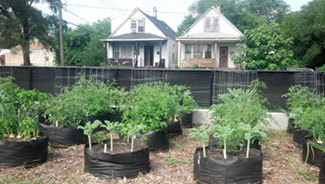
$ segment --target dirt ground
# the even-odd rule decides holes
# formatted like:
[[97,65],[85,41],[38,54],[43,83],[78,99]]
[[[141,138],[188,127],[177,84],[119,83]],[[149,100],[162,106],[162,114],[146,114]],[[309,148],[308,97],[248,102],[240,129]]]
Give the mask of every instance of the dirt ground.
[[[49,149],[49,157],[47,162],[37,167],[29,169],[25,169],[20,167],[10,168],[0,168],[0,184],[40,184],[61,183],[82,184],[80,183],[89,184],[123,183],[150,184],[168,184],[180,184],[195,183],[193,180],[193,155],[195,148],[200,145],[188,139],[189,129],[185,129],[184,135],[175,137],[170,139],[171,145],[169,150],[150,153],[151,169],[149,173],[141,175],[134,179],[119,179],[110,181],[99,179],[84,171],[83,158],[83,145],[74,146],[64,149]],[[301,149],[294,144],[292,140],[292,136],[284,132],[276,131],[269,132],[268,139],[262,147],[264,153],[263,172],[263,183],[267,184],[271,183],[278,184],[289,184],[293,183],[302,184],[317,183],[319,168],[305,164],[301,160]]]

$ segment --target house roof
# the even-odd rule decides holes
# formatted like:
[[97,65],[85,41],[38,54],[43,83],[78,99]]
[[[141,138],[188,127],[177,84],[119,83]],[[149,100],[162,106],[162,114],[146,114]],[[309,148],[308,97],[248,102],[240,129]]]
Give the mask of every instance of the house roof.
[[149,33],[128,33],[130,34],[125,34],[113,37],[110,37],[106,39],[101,39],[101,41],[129,41],[146,40],[166,40],[166,38],[162,37]]
[[169,26],[163,21],[159,20],[156,18],[149,15],[145,13],[141,10],[139,8],[139,12],[140,11],[155,25],[158,29],[164,33],[164,35],[170,38],[175,39],[177,35],[177,33]]
[[218,33],[203,33],[193,34],[188,37],[185,36],[177,38],[177,40],[230,40],[234,41],[238,40],[239,42],[240,38],[237,36],[235,36],[230,34],[217,32]]
[[193,38],[207,38],[205,39],[213,38],[217,40],[219,39],[234,38],[234,40],[239,40],[239,37],[232,35],[224,33],[203,33],[192,35],[186,35],[191,29],[207,15],[211,10],[214,11],[228,23],[239,35],[242,35],[242,32],[227,19],[220,11],[220,10],[213,6],[212,6],[205,12],[200,17],[200,18],[195,21],[189,28],[185,30],[183,34],[177,38],[177,40],[181,40]]
[[101,39],[103,40],[107,40],[115,37],[111,35],[114,35],[131,17],[138,11],[139,11],[148,19],[162,32],[165,36],[171,38],[171,39],[175,39],[177,35],[178,34],[163,21],[159,20],[156,18],[149,15],[145,13],[141,10],[139,8],[135,8],[134,10],[128,17],[125,21],[121,23],[119,27],[106,39]]

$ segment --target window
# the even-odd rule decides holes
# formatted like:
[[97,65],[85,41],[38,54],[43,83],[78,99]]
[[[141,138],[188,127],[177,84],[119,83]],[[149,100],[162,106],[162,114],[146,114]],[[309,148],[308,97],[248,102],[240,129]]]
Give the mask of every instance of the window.
[[144,19],[133,19],[135,20],[131,20],[131,32],[134,33],[144,33],[144,24],[145,26],[144,21]]
[[119,54],[120,46],[119,45],[115,45],[113,48],[113,58],[118,59],[119,58]]
[[138,20],[138,31],[139,33],[143,33],[144,31],[144,19],[142,20]]
[[185,59],[192,58],[192,45],[188,44],[185,44]]
[[207,46],[206,44],[205,54],[205,58],[213,58],[211,57],[212,55],[212,46],[213,45],[209,44]]
[[213,20],[212,28],[212,32],[218,32],[218,19],[216,18],[211,19]]
[[132,45],[123,45],[121,48],[121,58],[132,58]]
[[219,30],[219,25],[218,18],[216,17],[210,18],[212,17],[208,17],[205,19],[204,30],[206,32],[218,32]]
[[205,32],[210,32],[211,22],[210,18],[206,18],[205,21],[205,30],[204,28]]
[[212,58],[212,51],[213,47],[212,44],[185,44],[185,59],[193,58],[197,58],[201,59],[204,58],[208,59]]
[[193,58],[203,58],[203,45],[195,44],[193,46]]

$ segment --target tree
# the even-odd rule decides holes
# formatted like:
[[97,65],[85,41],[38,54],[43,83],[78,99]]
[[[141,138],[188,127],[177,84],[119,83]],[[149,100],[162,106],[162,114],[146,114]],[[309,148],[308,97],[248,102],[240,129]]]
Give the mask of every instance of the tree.
[[275,23],[271,23],[269,24],[264,24],[252,30],[245,31],[244,35],[241,39],[241,43],[237,46],[241,50],[241,54],[238,56],[233,56],[233,59],[236,64],[242,63],[246,63],[246,68],[251,69],[281,70],[286,68],[295,64],[295,60],[293,58],[293,51],[289,49],[292,43],[292,38],[285,38],[281,33],[279,24]]
[[193,15],[187,15],[182,22],[178,27],[177,34],[180,35],[184,32],[196,21],[198,17],[194,17]]
[[[44,16],[43,18],[42,12],[33,7],[32,5],[39,2],[39,0],[0,0],[0,46],[2,47],[11,48],[18,45],[22,47],[24,63],[25,67],[30,65],[30,59],[29,55],[30,51],[30,42],[37,38],[46,48],[51,44],[51,38],[48,33],[49,33],[48,21]],[[46,1],[53,5],[55,2],[53,0]]]
[[[103,62],[103,53],[104,55],[103,43],[99,40],[109,36],[110,32],[110,19],[105,19],[91,25],[86,24],[78,26],[78,28],[74,30],[67,31],[65,35],[64,42],[65,64],[71,66],[100,66]],[[59,57],[56,57],[58,62]]]
[[299,61],[299,65],[302,67],[309,67],[313,68],[318,67],[323,65],[325,60],[325,0],[313,0],[307,5],[302,7],[300,11],[292,13],[285,17],[282,26],[283,33],[287,38],[292,36],[293,40],[293,44],[291,48],[294,52],[294,58]]
[[[199,0],[191,5],[189,8],[190,13],[195,16],[195,20],[207,10],[212,6],[221,5],[221,12],[237,27],[242,31],[249,30],[254,28],[269,21],[276,22],[281,22],[286,13],[289,11],[288,5],[282,0],[228,0]],[[187,16],[179,26],[178,34],[185,30],[190,26],[186,20],[188,18]]]

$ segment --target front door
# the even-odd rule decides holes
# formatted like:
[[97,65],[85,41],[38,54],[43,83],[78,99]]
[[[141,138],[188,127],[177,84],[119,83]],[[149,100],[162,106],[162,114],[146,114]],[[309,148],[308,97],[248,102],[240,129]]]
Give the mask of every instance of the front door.
[[144,46],[145,54],[145,59],[144,57],[145,61],[145,67],[152,67],[153,65],[153,45],[146,45]]
[[220,48],[219,63],[219,67],[222,68],[228,68],[228,47],[226,46],[221,46]]

